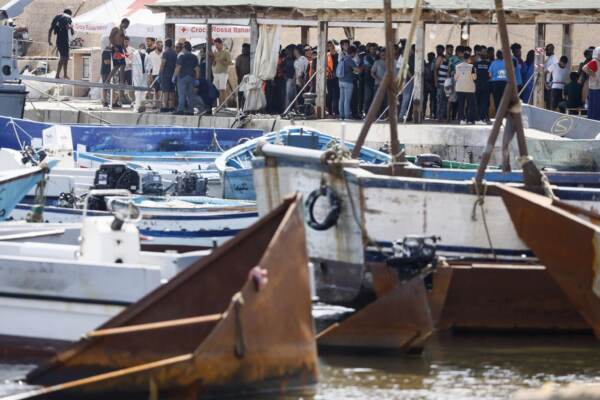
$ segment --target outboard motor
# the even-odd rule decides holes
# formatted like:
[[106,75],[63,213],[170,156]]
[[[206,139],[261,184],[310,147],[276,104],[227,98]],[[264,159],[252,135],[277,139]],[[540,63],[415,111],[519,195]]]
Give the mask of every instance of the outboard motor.
[[425,168],[442,168],[443,166],[442,159],[439,155],[435,154],[421,154],[416,157],[415,164],[418,166]]
[[77,200],[78,200],[74,193],[70,192],[62,192],[61,194],[60,192],[58,199],[57,206],[63,208],[76,208],[77,204]]
[[112,189],[124,189],[134,193],[138,191],[140,184],[140,178],[138,173],[124,164],[118,163],[108,163],[100,166],[100,168],[96,171],[93,189],[101,190]]
[[207,194],[208,186],[208,178],[202,178],[197,174],[193,172],[186,171],[181,174],[178,174],[175,179],[174,188],[174,195],[179,196],[204,196]]
[[142,194],[156,196],[160,196],[164,195],[164,190],[161,175],[155,171],[151,171],[142,176],[141,182],[142,190]]
[[[139,190],[140,182],[139,174],[134,170],[121,163],[108,163],[100,166],[95,175],[93,190],[113,190],[120,189],[128,191],[133,194]],[[91,210],[106,211],[107,209],[103,196],[89,195],[88,202],[88,208]]]
[[400,281],[405,281],[422,272],[430,263],[435,269],[436,259],[436,244],[440,237],[432,236],[409,235],[401,241],[395,241],[393,248],[395,254],[387,259],[387,265],[397,270]]

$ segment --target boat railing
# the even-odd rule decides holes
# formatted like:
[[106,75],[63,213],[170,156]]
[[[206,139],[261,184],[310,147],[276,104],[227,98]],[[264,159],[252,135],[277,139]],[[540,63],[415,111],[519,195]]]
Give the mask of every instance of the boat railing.
[[[261,143],[257,146],[256,153],[258,156],[262,156],[278,158],[284,158],[299,161],[312,163],[329,164],[340,161],[335,151],[331,150],[323,151],[289,146],[285,146],[266,143]],[[356,160],[344,160],[344,164],[348,163],[348,166],[358,164]]]

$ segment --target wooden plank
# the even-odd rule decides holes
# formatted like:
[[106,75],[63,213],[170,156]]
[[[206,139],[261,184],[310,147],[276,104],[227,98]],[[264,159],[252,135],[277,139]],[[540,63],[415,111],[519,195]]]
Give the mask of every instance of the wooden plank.
[[301,39],[300,43],[303,45],[307,45],[309,42],[309,27],[307,26],[302,26],[301,29]]
[[[538,107],[543,108],[545,107],[544,100],[545,78],[545,73],[544,68],[540,67],[544,64],[544,52],[536,52],[535,61],[536,69],[536,73],[533,104]],[[537,49],[543,49],[545,45],[546,25],[542,23],[537,23],[535,31],[535,38],[534,42]]]
[[212,25],[207,23],[206,38],[206,62],[205,79],[210,82],[212,81],[212,43],[213,39],[212,34]]
[[417,25],[416,32],[415,55],[415,71],[413,91],[413,119],[415,123],[420,123],[423,121],[426,110],[425,111],[423,102],[424,86],[423,88],[424,80],[424,72],[425,50],[425,26],[422,21]]
[[[390,131],[390,153],[393,163],[395,158],[400,152],[400,145],[398,140],[397,99],[397,86],[391,82],[388,88],[388,116]],[[394,71],[396,62],[394,55],[394,33],[392,23],[391,0],[384,0],[385,24],[386,57],[385,61],[386,67],[386,71]],[[408,56],[408,50],[405,48],[404,55],[404,61]],[[406,46],[410,46],[409,41]]]
[[325,118],[326,112],[326,89],[327,67],[327,52],[328,30],[328,21],[319,21],[318,42],[316,88],[316,92],[317,96],[316,101],[316,108],[317,118]]
[[573,60],[572,59],[572,48],[573,42],[572,40],[573,24],[562,24],[562,55],[568,57],[568,68],[570,71]]

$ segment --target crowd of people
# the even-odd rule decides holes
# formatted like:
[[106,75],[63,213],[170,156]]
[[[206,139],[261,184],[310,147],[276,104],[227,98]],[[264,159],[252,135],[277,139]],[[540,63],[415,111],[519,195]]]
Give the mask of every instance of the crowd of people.
[[[110,95],[108,90],[103,90],[102,99],[104,106],[120,107],[124,104],[134,102],[136,110],[143,111],[146,99],[160,103],[160,111],[179,114],[206,113],[216,104],[226,102],[230,68],[234,61],[220,38],[214,39],[212,45],[201,48],[196,55],[189,41],[158,40],[150,37],[136,48],[131,47],[126,32],[130,22],[125,18],[110,33],[107,47],[102,51],[101,81],[150,88],[149,93],[138,91],[126,93],[122,90]],[[423,109],[426,117],[442,122],[457,122],[463,124],[489,124],[494,111],[499,105],[508,77],[502,51],[486,45],[458,46],[440,44],[426,55],[423,66]],[[329,41],[327,45],[326,86],[326,111],[330,117],[346,120],[364,118],[386,73],[385,52],[393,51],[395,76],[407,56],[407,80],[398,97],[398,117],[405,121],[411,119],[415,71],[415,46],[406,47],[406,40],[401,40],[390,50],[373,43],[345,40]],[[557,57],[553,43],[543,48],[544,64],[536,66],[535,50],[529,50],[524,57],[520,43],[510,45],[512,63],[520,98],[527,103],[531,103],[537,68],[544,69],[544,101],[547,109],[565,112],[572,109],[578,110],[587,106],[589,118],[600,119],[600,48],[589,47],[584,53],[584,60],[574,69],[567,56]],[[295,110],[305,102],[303,94],[316,92],[317,49],[308,45],[290,45],[281,50],[278,61],[276,76],[263,84],[267,101],[265,112],[283,114]],[[57,79],[62,68],[66,79],[68,56],[68,36],[72,30],[70,9],[55,17],[48,35],[49,43],[52,33],[56,34],[60,60]],[[244,43],[241,54],[234,60],[238,85],[250,71],[250,45]],[[387,104],[382,104],[379,117],[386,118]],[[213,67],[208,81],[206,72],[207,59]],[[238,101],[243,104],[244,96],[240,93]]]
[[[116,96],[111,96],[108,90],[103,90],[102,99],[104,106],[120,107],[125,104],[134,102],[136,111],[144,112],[147,99],[159,104],[160,112],[172,112],[179,115],[193,115],[196,111],[208,114],[218,99],[222,103],[226,97],[228,78],[228,68],[232,62],[230,52],[223,47],[223,42],[219,37],[213,40],[214,50],[202,51],[195,53],[190,42],[183,40],[174,43],[173,39],[159,40],[150,36],[136,48],[130,47],[130,40],[126,33],[130,21],[124,18],[119,25],[111,30],[106,48],[102,51],[102,65],[101,74],[103,82],[115,82],[119,84],[151,89],[147,92],[139,90],[126,93],[122,89]],[[207,80],[206,73],[207,58],[211,58],[212,70],[212,80]],[[237,64],[244,64],[239,59]],[[247,62],[249,66],[249,52]]]
[[[424,110],[427,117],[442,122],[456,122],[466,124],[489,124],[494,111],[498,106],[507,83],[508,75],[501,50],[486,45],[465,46],[441,45],[436,45],[435,52],[429,52],[424,60],[422,81]],[[342,119],[362,119],[366,114],[386,71],[386,49],[375,43],[363,44],[357,41],[342,40],[338,43],[330,40],[327,51],[327,111],[330,116]],[[553,43],[544,48],[544,101],[547,109],[564,112],[571,109],[578,110],[585,106],[589,86],[590,96],[595,95],[597,64],[593,46],[585,50],[584,59],[574,71],[567,56],[557,57]],[[316,70],[316,48],[302,45],[290,45],[281,52],[276,79],[267,83],[268,112],[283,113],[302,88],[314,89],[315,81],[310,79]],[[523,58],[522,46],[518,43],[510,45],[512,62],[520,97],[524,103],[532,103],[536,75],[535,50],[529,50]],[[411,120],[415,69],[415,45],[410,46],[405,52],[406,42],[402,40],[392,49],[395,61],[395,74],[398,74],[406,52],[408,69],[406,83],[398,98],[399,117],[404,120]],[[383,105],[379,115],[385,119],[387,107]],[[600,119],[595,110],[590,110],[590,118]]]

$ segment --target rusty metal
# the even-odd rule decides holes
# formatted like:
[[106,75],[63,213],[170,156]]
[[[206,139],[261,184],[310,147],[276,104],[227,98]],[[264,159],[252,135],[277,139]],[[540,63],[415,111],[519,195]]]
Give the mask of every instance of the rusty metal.
[[374,301],[357,311],[353,315],[320,333],[318,340],[319,348],[328,350],[335,349],[349,349],[356,351],[413,352],[421,350],[433,331],[433,322],[427,294],[422,276],[416,276],[406,282],[400,282],[395,271],[383,265],[372,265],[373,283],[377,297]]
[[[265,389],[282,391],[316,383],[317,376],[317,359],[311,308],[305,237],[298,197],[289,199],[258,222],[216,250],[208,257],[193,265],[99,328],[114,334],[86,338],[57,355],[48,363],[29,374],[28,382],[57,385],[28,394],[33,398],[86,398],[91,395],[106,398],[148,397],[150,388],[162,398],[176,397],[189,398],[216,392],[221,393]],[[205,323],[177,324],[173,320],[217,313],[226,315],[215,324]],[[267,274],[261,284],[257,285],[256,277],[250,273],[257,265]],[[113,330],[119,328],[162,322],[164,326],[150,325],[153,329]],[[244,352],[236,356],[235,350],[240,328],[243,335]]]
[[[489,265],[452,265],[450,282],[437,326],[438,329],[448,329],[486,331],[544,331],[553,332],[590,331],[590,325],[586,323],[544,267],[528,265]],[[434,273],[434,283],[431,298],[439,297],[438,291],[443,289],[443,285],[436,285],[436,278]]]
[[553,199],[505,185],[495,185],[495,189],[500,192],[515,228],[519,236],[535,254],[574,306],[594,331],[596,337],[600,338],[600,262],[599,253],[600,249],[599,236],[600,232],[596,226],[564,208],[553,205]]

